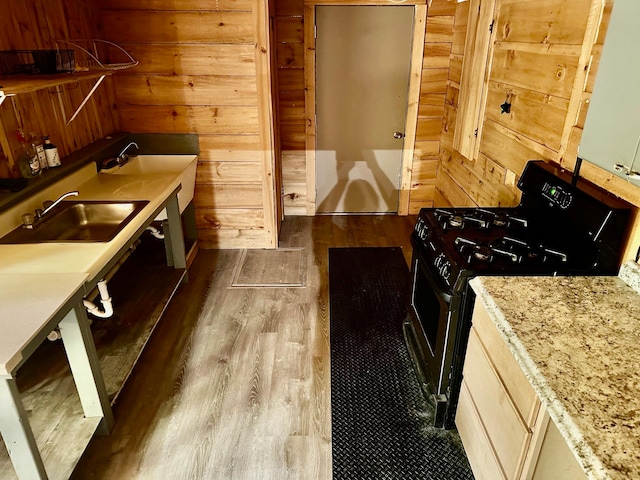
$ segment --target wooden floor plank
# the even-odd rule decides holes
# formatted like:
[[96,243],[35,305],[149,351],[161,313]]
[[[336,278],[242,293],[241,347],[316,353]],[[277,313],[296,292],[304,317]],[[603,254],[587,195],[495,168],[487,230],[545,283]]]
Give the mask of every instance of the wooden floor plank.
[[115,406],[116,424],[111,436],[94,438],[75,470],[72,479],[155,479],[159,478],[202,479],[309,479],[328,480],[332,479],[327,251],[329,247],[368,246],[401,246],[408,261],[411,251],[409,235],[416,217],[378,216],[318,216],[314,217],[287,217],[283,223],[280,248],[305,248],[306,280],[304,288],[230,288],[239,250],[200,250],[189,271],[190,282],[180,288],[156,329]]

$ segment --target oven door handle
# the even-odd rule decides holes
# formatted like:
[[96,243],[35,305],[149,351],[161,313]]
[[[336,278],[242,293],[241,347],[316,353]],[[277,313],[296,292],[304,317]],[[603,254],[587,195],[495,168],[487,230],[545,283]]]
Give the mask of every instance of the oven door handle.
[[434,278],[434,273],[424,261],[421,266],[421,260],[415,259],[416,264],[414,268],[414,276],[413,280],[414,284],[413,286],[415,290],[415,283],[417,280],[417,268],[424,268],[426,275],[425,276],[431,288],[436,296],[446,303],[450,305],[452,299],[452,295],[448,293],[440,286],[438,284]]

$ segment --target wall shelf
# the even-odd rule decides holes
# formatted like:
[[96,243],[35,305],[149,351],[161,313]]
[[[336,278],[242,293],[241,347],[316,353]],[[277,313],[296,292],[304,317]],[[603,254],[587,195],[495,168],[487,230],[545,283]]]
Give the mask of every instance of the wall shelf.
[[[52,87],[56,87],[87,80],[95,80],[93,86],[70,118],[65,121],[67,125],[73,121],[106,76],[111,75],[118,71],[133,67],[139,63],[120,46],[108,41],[94,39],[90,40],[60,40],[55,43],[62,43],[73,48],[76,53],[76,72],[70,73],[62,73],[47,75],[27,75],[11,76],[0,80],[0,106],[8,97]],[[121,63],[114,63],[110,64],[100,61],[99,49],[111,47],[125,56],[127,61]]]
[[8,77],[4,79],[0,79],[0,104],[8,97],[24,93],[28,93],[42,89],[59,86],[86,80],[94,79],[114,73],[114,71],[91,71],[89,72],[67,73],[44,75],[24,75]]

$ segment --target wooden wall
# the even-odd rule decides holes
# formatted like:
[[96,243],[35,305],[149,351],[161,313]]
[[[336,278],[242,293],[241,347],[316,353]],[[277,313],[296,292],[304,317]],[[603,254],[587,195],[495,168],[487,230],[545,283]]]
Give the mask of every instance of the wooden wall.
[[272,173],[265,169],[265,125],[271,115],[261,104],[262,67],[260,56],[268,52],[268,47],[261,44],[265,31],[260,10],[262,3],[254,0],[107,0],[100,3],[100,26],[104,37],[121,45],[139,61],[140,65],[121,74],[115,79],[122,129],[135,132],[180,133],[198,133],[200,143],[200,157],[197,170],[195,202],[199,244],[205,248],[242,248],[275,246],[273,202]]
[[[493,206],[518,204],[520,192],[515,185],[527,161],[531,159],[542,159],[559,163],[572,171],[576,161],[578,146],[612,4],[612,0],[495,0],[495,37],[490,48],[486,104],[477,159],[466,158],[453,147],[460,83],[458,68],[450,68],[446,111],[441,140],[440,165],[436,183],[435,206]],[[631,190],[624,181],[618,181],[594,167],[583,164],[582,175],[636,205],[640,205],[640,192]],[[473,0],[458,4],[455,15],[453,49],[458,53],[463,46],[469,10],[478,3]],[[626,255],[629,259],[640,238],[637,223]],[[511,113],[501,113],[500,105],[508,98],[511,105]]]
[[421,207],[433,207],[442,127],[445,116],[445,102],[450,74],[460,70],[462,52],[454,48],[454,17],[457,3],[444,0],[434,0],[428,9],[426,26],[420,97],[413,163],[411,167],[412,173],[409,201],[409,214],[416,214]]
[[304,56],[304,0],[277,0],[275,4],[275,23],[276,57],[279,112],[279,125],[282,153],[283,182],[285,214],[290,215],[307,215],[307,180],[305,150],[305,79]]
[[[98,89],[78,116],[69,126],[64,125],[93,85],[94,80],[88,80],[61,87],[53,87],[11,97],[0,106],[0,177],[19,177],[20,173],[14,160],[22,149],[15,137],[15,130],[22,127],[26,134],[32,131],[39,135],[48,134],[63,158],[70,153],[119,129],[113,84],[108,77]],[[97,38],[97,13],[91,0],[3,0],[0,18],[0,50],[23,49],[56,49],[55,39]],[[11,75],[0,79],[0,85],[11,80]]]
[[[452,147],[459,89],[458,78],[452,78],[449,83],[450,88],[447,121],[443,130],[441,157],[441,168],[436,187],[438,191],[436,203],[442,205],[512,205],[518,202],[520,196],[515,184],[527,160],[537,158],[562,162],[567,152],[570,127],[566,124],[576,113],[576,99],[581,97],[583,89],[574,87],[584,75],[585,58],[582,47],[591,17],[592,0],[544,0],[543,5],[539,1],[497,0],[495,14],[495,37],[489,53],[490,70],[478,159],[466,158]],[[465,24],[469,9],[476,2],[466,2],[458,5],[455,23]],[[500,105],[509,97],[511,113],[501,113]]]

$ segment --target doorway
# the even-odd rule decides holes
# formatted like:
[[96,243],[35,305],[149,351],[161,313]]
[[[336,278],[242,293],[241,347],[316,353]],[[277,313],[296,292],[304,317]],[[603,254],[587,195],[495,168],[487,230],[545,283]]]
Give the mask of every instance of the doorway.
[[401,181],[403,145],[411,63],[414,13],[413,6],[316,6],[316,212],[321,213],[393,213],[398,211],[398,196]]

